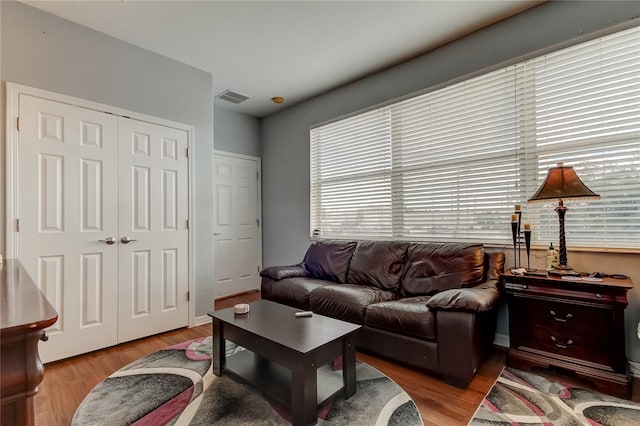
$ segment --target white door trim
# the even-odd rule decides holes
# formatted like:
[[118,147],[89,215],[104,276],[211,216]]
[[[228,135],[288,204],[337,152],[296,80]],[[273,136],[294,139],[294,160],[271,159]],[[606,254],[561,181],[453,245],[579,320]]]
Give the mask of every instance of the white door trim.
[[17,126],[19,107],[19,98],[21,94],[28,95],[106,113],[173,128],[187,132],[188,138],[187,146],[189,151],[188,162],[188,214],[189,222],[188,269],[189,305],[188,323],[189,327],[195,326],[195,281],[194,258],[194,237],[195,233],[193,188],[194,184],[193,153],[195,130],[192,126],[116,107],[58,93],[5,81],[6,95],[6,171],[6,215],[5,220],[6,258],[15,258],[18,253],[18,231],[17,226],[19,198],[18,164],[18,138],[19,134]]
[[[253,156],[242,154],[224,151],[214,149],[213,155],[214,159],[213,164],[215,164],[215,156],[218,155],[255,161],[257,162],[258,175],[257,190],[257,208],[259,223],[257,239],[258,253],[258,257],[260,268],[263,268],[262,244],[262,231],[263,227],[262,218],[262,208],[261,204],[262,196],[262,188],[261,181],[262,175],[261,162],[261,158]],[[212,167],[212,181],[214,185],[212,185],[212,196],[215,201],[215,184],[216,179],[215,175],[215,171]],[[212,215],[212,229],[216,229],[215,219],[215,215]],[[215,260],[215,251],[212,256]],[[215,249],[215,243],[214,245],[214,251]]]

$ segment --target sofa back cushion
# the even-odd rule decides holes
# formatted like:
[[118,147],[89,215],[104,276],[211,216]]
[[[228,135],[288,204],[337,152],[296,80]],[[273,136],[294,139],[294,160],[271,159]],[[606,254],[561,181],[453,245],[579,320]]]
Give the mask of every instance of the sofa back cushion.
[[404,296],[431,295],[450,289],[464,287],[470,287],[482,282],[484,273],[484,250],[481,244],[457,243],[428,243],[420,244],[416,243],[410,245],[407,254],[408,258],[404,270],[402,281],[401,291]]
[[504,252],[490,252],[492,253],[485,252],[485,267],[484,280],[500,280],[500,274],[504,272],[505,256]]
[[350,265],[347,279],[349,283],[376,287],[385,290],[394,291],[399,289],[400,282],[404,265],[406,261],[408,242],[394,241],[358,241]]
[[309,273],[311,277],[319,279],[333,281],[337,283],[345,283],[350,261],[356,245],[356,241],[328,240],[313,241],[306,254],[304,260],[304,267]]

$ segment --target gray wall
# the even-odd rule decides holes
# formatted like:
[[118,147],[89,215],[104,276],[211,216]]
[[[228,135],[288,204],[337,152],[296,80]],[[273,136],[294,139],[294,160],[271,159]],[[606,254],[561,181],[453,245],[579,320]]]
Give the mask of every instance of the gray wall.
[[[534,52],[629,20],[640,15],[640,2],[587,1],[583,2],[548,2],[405,63],[295,106],[263,119],[262,131],[263,205],[263,254],[265,266],[296,263],[301,260],[309,243],[309,126],[346,114],[438,85],[504,62],[509,62]],[[640,254],[569,252],[571,264],[578,270],[613,271],[630,275],[637,287],[629,293],[630,305],[626,312],[627,355],[632,360],[640,362],[640,344],[634,330],[640,316]],[[508,334],[507,316],[502,312],[497,333]]]
[[240,154],[256,157],[260,157],[260,120],[255,117],[236,112],[214,107],[214,131],[215,149]]
[[[3,80],[56,92],[190,125],[195,129],[194,157],[195,191],[195,253],[196,315],[203,315],[210,309],[213,296],[213,200],[210,180],[213,144],[213,99],[211,74],[134,46],[20,3],[1,1],[1,76]],[[5,253],[6,245],[4,232],[6,192],[3,172],[1,186],[3,194],[0,204],[0,252]],[[5,164],[5,134],[3,126],[0,159],[2,171]],[[2,105],[6,104],[3,86]]]

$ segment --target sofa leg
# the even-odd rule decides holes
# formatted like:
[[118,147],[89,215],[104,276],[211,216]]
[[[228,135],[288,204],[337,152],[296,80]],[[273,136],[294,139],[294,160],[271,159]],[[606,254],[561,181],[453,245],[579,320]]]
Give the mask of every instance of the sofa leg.
[[446,383],[458,388],[465,389],[468,385],[470,383],[471,379],[463,379],[458,377],[448,376],[444,376],[444,380]]

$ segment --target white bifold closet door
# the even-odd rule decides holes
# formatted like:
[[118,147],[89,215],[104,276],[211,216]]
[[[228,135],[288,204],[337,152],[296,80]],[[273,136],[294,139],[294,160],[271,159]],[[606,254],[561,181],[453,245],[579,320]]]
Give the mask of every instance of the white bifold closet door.
[[48,330],[49,342],[40,346],[41,359],[48,362],[109,346],[129,340],[188,325],[188,186],[187,133],[181,130],[134,120],[20,93],[19,102],[20,125],[18,155],[19,220],[18,257],[59,314],[59,320]]

